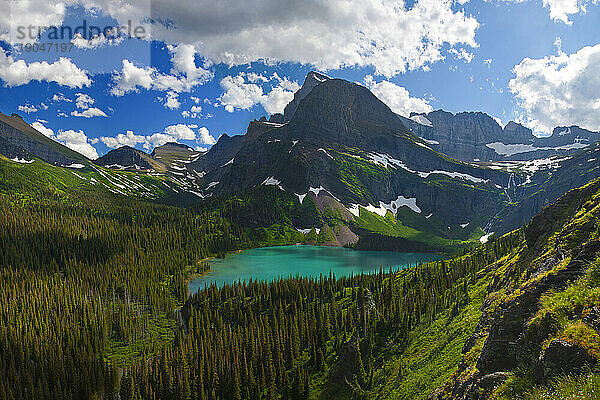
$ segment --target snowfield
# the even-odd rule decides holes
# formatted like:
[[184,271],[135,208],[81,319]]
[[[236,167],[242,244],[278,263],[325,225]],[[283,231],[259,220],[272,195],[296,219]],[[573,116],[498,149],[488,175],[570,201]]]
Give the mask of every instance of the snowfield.
[[498,155],[508,156],[540,150],[569,150],[580,149],[588,146],[582,143],[575,143],[568,145],[556,147],[536,147],[530,144],[511,144],[507,145],[500,142],[494,142],[486,144],[486,148],[487,147],[495,151]]
[[368,211],[379,215],[383,217],[387,214],[388,211],[392,212],[394,216],[396,216],[398,209],[405,206],[409,208],[416,213],[421,213],[422,211],[417,205],[417,198],[406,198],[403,196],[398,196],[397,200],[393,200],[389,203],[385,203],[382,201],[379,202],[379,206],[377,207],[371,204],[364,206],[357,204],[353,204],[348,207],[347,206],[347,210],[354,215],[358,217],[360,210],[360,206],[364,208]]
[[12,161],[23,164],[30,164],[34,162],[36,160],[29,160],[21,159],[17,157],[16,157],[13,159],[10,160]]
[[269,186],[276,186],[283,191],[285,191],[285,190],[281,185],[281,181],[276,179],[273,177],[267,177],[262,183],[262,185]]
[[232,165],[234,162],[235,158],[233,158],[226,163],[221,166],[222,168],[228,166],[228,165]]
[[438,170],[428,172],[416,171],[409,168],[401,161],[394,158],[387,154],[375,153],[368,153],[369,161],[382,166],[388,169],[390,168],[401,168],[411,173],[416,173],[422,178],[426,179],[433,174],[439,174],[448,176],[455,179],[466,180],[475,183],[489,183],[488,179],[479,178],[468,174]]
[[424,116],[422,115],[415,115],[411,117],[410,118],[410,119],[422,125],[426,126],[433,127],[433,125],[431,121]]

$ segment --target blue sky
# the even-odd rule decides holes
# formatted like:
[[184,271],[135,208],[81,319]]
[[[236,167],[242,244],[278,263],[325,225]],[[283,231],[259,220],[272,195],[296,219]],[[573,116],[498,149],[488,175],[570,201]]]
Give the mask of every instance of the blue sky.
[[[548,133],[554,126],[575,124],[600,131],[600,4],[576,0],[455,2],[438,0],[423,0],[408,4],[388,1],[360,2],[351,9],[343,10],[345,2],[313,2],[314,10],[308,9],[303,2],[290,1],[285,7],[269,0],[254,0],[243,8],[236,2],[190,2],[140,2],[130,9],[115,10],[112,0],[53,0],[46,2],[23,0],[0,20],[0,111],[6,114],[17,112],[45,134],[93,158],[125,143],[147,150],[172,139],[195,147],[208,148],[222,133],[243,134],[250,120],[282,110],[309,71],[314,69],[366,85],[397,113],[426,112],[439,108],[453,112],[483,111],[499,119],[502,124],[514,119],[541,133]],[[152,39],[110,38],[49,40],[47,30],[38,43],[75,44],[71,51],[19,52],[16,28],[32,24],[77,27],[84,20],[99,27],[114,26],[130,21],[151,31]]]

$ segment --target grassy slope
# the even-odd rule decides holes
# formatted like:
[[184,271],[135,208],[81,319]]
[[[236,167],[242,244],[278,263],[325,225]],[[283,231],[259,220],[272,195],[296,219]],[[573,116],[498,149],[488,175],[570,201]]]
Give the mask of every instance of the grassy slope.
[[24,201],[40,193],[51,194],[58,198],[68,198],[70,194],[82,194],[100,201],[103,197],[115,195],[124,195],[136,198],[151,200],[158,199],[166,195],[164,187],[160,179],[149,176],[126,172],[110,170],[95,166],[87,166],[81,169],[75,169],[56,167],[37,159],[31,164],[18,163],[0,155],[0,191],[16,195],[21,195]]
[[[415,213],[403,206],[398,211],[395,219],[390,212],[385,218],[361,208],[359,216],[355,221],[354,225],[362,229],[385,236],[397,238],[403,238],[414,242],[426,244],[434,250],[440,250],[445,251],[453,247],[462,247],[474,244],[484,233],[480,227],[484,220],[479,216],[474,216],[470,224],[464,228],[460,227],[448,227],[440,219],[435,216],[428,218],[423,215]],[[336,154],[335,162],[340,181],[345,184],[346,188],[357,197],[363,199],[364,203],[378,204],[378,199],[373,198],[368,190],[362,182],[388,180],[394,175],[401,174],[406,175],[406,179],[415,181],[415,186],[421,182],[414,174],[400,168],[388,168],[349,153],[330,150]],[[468,185],[458,182],[443,175],[433,175],[424,183],[442,188],[451,188],[456,185],[468,190],[489,190],[481,185]]]
[[456,316],[452,316],[451,310],[446,310],[438,315],[436,319],[430,323],[419,324],[411,333],[408,340],[408,346],[404,349],[390,349],[389,359],[375,377],[383,383],[381,387],[374,390],[369,394],[374,398],[399,399],[427,399],[432,391],[443,384],[452,375],[463,356],[461,349],[473,331],[481,315],[480,309],[486,293],[487,286],[491,280],[488,274],[475,282],[469,289],[469,296],[471,300]]
[[[526,286],[534,284],[546,275],[554,274],[563,269],[570,260],[569,256],[549,270],[539,269],[542,263],[556,254],[557,250],[565,252],[575,248],[587,242],[600,239],[600,192],[598,188],[600,180],[585,186],[596,190],[579,209],[575,204],[579,198],[556,219],[564,221],[548,237],[531,249],[524,243],[497,264],[493,280],[506,283],[488,294],[486,301],[486,309],[491,310],[503,303],[514,301]],[[581,318],[587,314],[592,308],[600,306],[600,258],[586,267],[586,273],[575,282],[571,282],[565,289],[558,292],[550,291],[541,296],[539,311],[530,318],[527,327],[528,334],[537,334],[546,330],[542,325],[553,327],[544,341],[544,347],[553,339],[558,338],[580,346],[596,359],[600,360],[600,335],[581,322]],[[536,386],[533,373],[533,365],[513,371],[512,377],[495,391],[492,397],[502,399],[577,399],[600,398],[599,376],[594,373],[579,377],[566,377],[553,379],[548,386]],[[480,349],[474,349],[474,354],[463,360],[468,364],[467,372],[474,372]],[[447,382],[446,390],[453,384],[451,380]]]
[[[468,302],[459,310],[444,309],[439,311],[432,320],[423,322],[414,327],[405,343],[391,339],[377,351],[381,362],[374,374],[372,389],[363,394],[364,398],[407,399],[427,399],[436,389],[445,394],[442,398],[448,397],[455,382],[464,379],[476,371],[475,365],[486,338],[485,334],[480,337],[465,355],[461,350],[475,330],[484,309],[490,310],[502,303],[514,299],[520,288],[545,274],[552,273],[565,266],[567,259],[552,270],[530,277],[526,269],[533,269],[558,247],[571,249],[588,241],[600,239],[600,190],[570,217],[567,212],[561,216],[568,220],[545,241],[546,245],[530,250],[524,240],[509,253],[495,263],[481,268],[476,275],[468,279]],[[600,336],[581,322],[581,318],[594,307],[600,307],[600,259],[590,266],[585,276],[562,291],[546,293],[542,298],[540,311],[530,323],[530,329],[535,329],[537,321],[550,315],[556,327],[545,343],[556,337],[580,345],[600,360]],[[577,399],[600,398],[600,375],[593,373],[578,377],[567,377],[555,379],[547,386],[536,386],[531,371],[514,371],[514,376],[494,393],[494,398],[505,399]],[[339,389],[337,398],[350,398],[351,394],[346,390]],[[502,278],[512,284],[496,285]],[[325,390],[323,398],[329,398],[330,391]],[[403,274],[410,274],[411,270],[399,274],[398,282]],[[459,372],[458,365],[464,366]],[[464,284],[464,278],[458,284]]]

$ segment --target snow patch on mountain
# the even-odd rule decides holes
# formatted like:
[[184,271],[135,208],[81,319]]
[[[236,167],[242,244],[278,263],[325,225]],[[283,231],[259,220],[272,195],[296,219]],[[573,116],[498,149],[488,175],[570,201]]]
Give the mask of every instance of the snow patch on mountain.
[[321,229],[316,227],[314,228],[308,228],[304,229],[296,228],[297,231],[301,233],[306,234],[310,233],[313,229],[315,230],[316,234],[319,234],[321,230]]
[[437,145],[441,144],[439,142],[435,140],[431,140],[423,138],[421,138],[422,140],[431,145]]
[[569,128],[567,128],[557,133],[559,136],[563,136],[571,134],[571,129]]
[[482,236],[480,239],[480,242],[485,244],[486,243],[487,243],[490,237],[490,236],[494,234],[494,232],[491,232],[487,234]]
[[433,127],[433,125],[431,121],[424,116],[422,115],[413,115],[410,119],[422,125],[426,126]]
[[432,151],[434,150],[432,149],[428,146],[422,143],[415,141],[414,143],[419,146],[429,150],[433,150]]
[[349,212],[357,217],[359,217],[360,213],[360,205],[358,204],[351,204],[347,209]]
[[575,143],[567,145],[555,147],[536,147],[530,144],[505,144],[501,142],[494,142],[486,144],[486,148],[487,147],[493,150],[498,154],[504,156],[511,156],[517,154],[526,153],[534,151],[543,150],[541,151],[550,150],[572,150],[579,149],[587,147],[587,145],[582,143]]
[[297,198],[298,197],[300,204],[303,204],[303,201],[307,194],[307,193],[303,194],[296,194]]
[[[387,214],[388,211],[392,212],[394,216],[397,214],[398,209],[404,206],[410,208],[413,212],[417,213],[421,213],[422,211],[417,205],[417,198],[406,198],[403,196],[398,196],[397,200],[394,200],[389,203],[385,203],[382,201],[379,202],[379,208],[371,204],[362,207],[371,212],[379,215],[383,217]],[[358,205],[352,205],[352,211],[348,210],[358,216],[356,213],[358,210]]]
[[328,190],[326,189],[322,186],[318,187],[320,188],[316,188],[310,187],[307,193],[310,192],[311,192],[316,196],[314,197],[318,197],[321,192],[323,191],[327,193],[333,198],[338,201],[340,201],[335,195]]
[[277,186],[280,190],[285,191],[285,190],[281,185],[281,181],[276,179],[272,176],[267,178],[262,182],[262,185],[269,186]]
[[188,192],[193,194],[201,198],[201,199],[205,199],[206,197],[210,197],[211,194],[210,194],[207,196],[203,195],[203,194],[192,190],[188,190]]
[[18,157],[16,157],[10,160],[12,161],[23,164],[30,164],[34,162],[36,160],[31,160],[21,159]]
[[398,167],[406,170],[412,173],[416,173],[416,171],[412,170],[406,166],[403,162],[394,158],[388,154],[385,154],[372,152],[367,154],[368,158],[369,156],[369,161],[382,166],[387,169],[391,168],[396,168]]
[[433,174],[441,174],[456,179],[468,180],[474,183],[487,183],[489,180],[462,173],[437,170],[428,172],[416,171],[409,168],[401,161],[394,158],[387,154],[375,153],[367,153],[369,160],[374,163],[382,166],[388,169],[391,167],[394,168],[399,167],[411,173],[416,173],[422,178],[427,178]]
[[479,178],[468,174],[455,172],[451,172],[439,170],[437,170],[427,173],[419,172],[419,176],[423,178],[427,178],[432,174],[439,174],[448,176],[455,179],[460,179],[470,181],[474,183],[487,183],[490,181],[487,179]]
[[316,151],[320,151],[326,154],[329,158],[333,160],[335,158],[331,156],[325,149],[321,148],[320,148]]

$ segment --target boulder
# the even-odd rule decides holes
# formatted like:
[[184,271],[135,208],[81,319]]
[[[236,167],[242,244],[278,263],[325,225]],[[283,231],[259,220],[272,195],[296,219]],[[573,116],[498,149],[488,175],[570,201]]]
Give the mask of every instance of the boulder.
[[555,339],[550,342],[547,348],[542,351],[539,360],[539,374],[543,381],[548,381],[548,379],[557,376],[567,374],[578,374],[584,372],[590,367],[594,366],[597,361],[583,348],[579,346],[560,339]]

